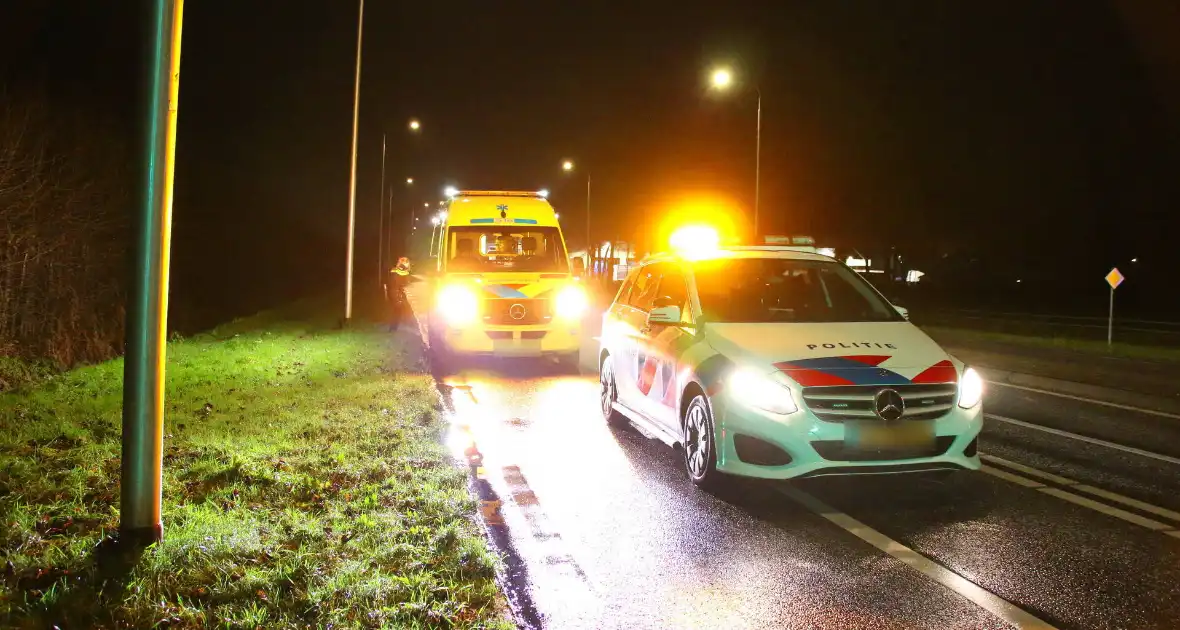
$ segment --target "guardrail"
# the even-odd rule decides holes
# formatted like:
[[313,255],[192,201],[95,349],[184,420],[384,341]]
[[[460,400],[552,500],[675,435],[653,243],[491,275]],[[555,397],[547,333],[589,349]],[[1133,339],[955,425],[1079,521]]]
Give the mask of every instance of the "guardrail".
[[[1033,336],[1105,341],[1107,326],[1106,317],[1006,312],[993,312],[959,309],[927,309],[916,308],[911,310],[911,316],[917,324]],[[1180,346],[1180,322],[1139,319],[1120,319],[1116,316],[1113,327],[1115,341],[1139,345],[1160,346]]]

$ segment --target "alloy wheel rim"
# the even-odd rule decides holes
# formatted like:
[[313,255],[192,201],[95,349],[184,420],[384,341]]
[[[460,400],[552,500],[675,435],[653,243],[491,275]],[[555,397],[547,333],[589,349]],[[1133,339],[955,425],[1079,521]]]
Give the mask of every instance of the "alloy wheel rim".
[[600,382],[601,383],[600,400],[602,411],[604,415],[608,418],[613,409],[614,396],[613,375],[608,362],[603,365]]
[[704,475],[709,452],[709,442],[704,410],[697,403],[690,407],[686,424],[685,449],[686,464],[690,475],[698,479]]

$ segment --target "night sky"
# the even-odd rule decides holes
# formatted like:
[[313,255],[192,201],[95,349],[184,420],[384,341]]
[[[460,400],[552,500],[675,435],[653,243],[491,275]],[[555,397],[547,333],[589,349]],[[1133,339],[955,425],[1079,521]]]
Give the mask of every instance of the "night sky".
[[[930,270],[950,260],[977,260],[999,284],[1018,276],[1047,293],[1094,289],[1109,266],[1140,258],[1132,277],[1167,277],[1180,198],[1180,115],[1176,42],[1180,16],[1166,1],[910,2],[380,2],[366,4],[361,108],[357,282],[375,285],[381,137],[388,133],[387,171],[400,221],[408,226],[410,208],[438,200],[446,183],[466,188],[549,188],[575,247],[581,244],[586,167],[593,175],[594,238],[634,236],[635,217],[663,212],[670,198],[699,191],[753,207],[756,87],[763,94],[762,213],[765,231],[809,232],[823,241],[866,249],[896,247]],[[174,309],[220,317],[339,285],[343,273],[357,5],[349,0],[204,0],[186,2],[174,234]],[[137,66],[136,9],[87,9],[88,2],[28,3],[49,8],[0,9],[4,78],[9,85],[50,84],[54,96],[134,131]],[[720,97],[706,90],[707,70],[719,60],[737,68],[740,90]],[[421,135],[406,133],[409,117],[422,119]],[[563,176],[561,159],[574,159],[580,171]]]

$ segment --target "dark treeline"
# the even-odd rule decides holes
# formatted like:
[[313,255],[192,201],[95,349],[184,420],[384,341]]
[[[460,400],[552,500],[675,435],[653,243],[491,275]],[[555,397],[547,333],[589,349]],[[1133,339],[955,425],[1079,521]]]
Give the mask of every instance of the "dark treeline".
[[46,94],[35,91],[16,93],[0,92],[0,242],[0,355],[27,358],[48,358],[62,366],[112,357],[121,348],[123,320],[122,302],[127,236],[126,221],[132,190],[126,138],[110,131],[110,127],[73,109],[59,109]]

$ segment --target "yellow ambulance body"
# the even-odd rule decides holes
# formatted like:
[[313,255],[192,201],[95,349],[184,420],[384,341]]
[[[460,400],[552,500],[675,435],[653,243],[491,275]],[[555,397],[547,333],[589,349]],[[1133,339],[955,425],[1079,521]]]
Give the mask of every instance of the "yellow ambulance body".
[[576,364],[581,339],[582,320],[588,306],[588,295],[573,272],[555,211],[542,194],[531,192],[486,191],[459,191],[449,202],[436,239],[437,267],[409,295],[428,345],[436,355],[554,356],[568,363]]

